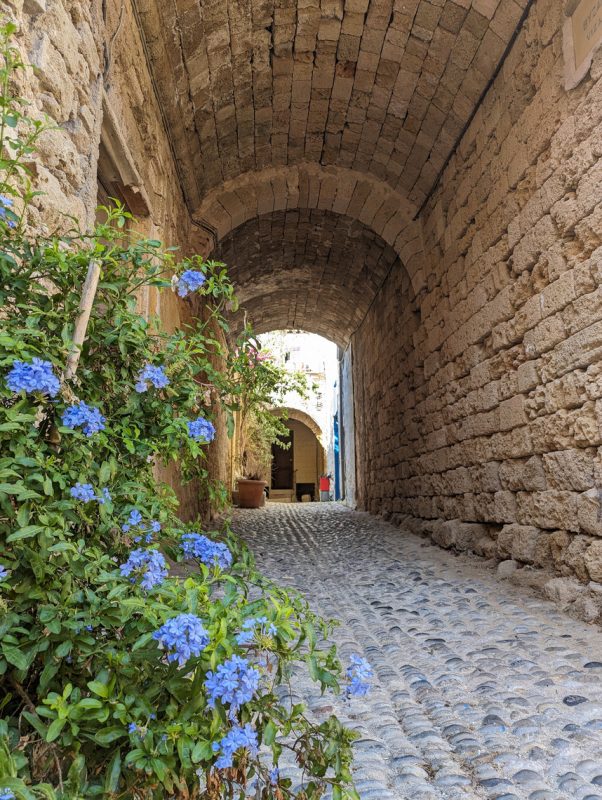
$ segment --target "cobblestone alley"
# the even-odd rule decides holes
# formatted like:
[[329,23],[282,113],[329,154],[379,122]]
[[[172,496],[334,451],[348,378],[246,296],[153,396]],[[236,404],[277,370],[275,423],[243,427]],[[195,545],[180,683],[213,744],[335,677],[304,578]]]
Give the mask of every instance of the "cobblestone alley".
[[306,699],[316,712],[329,713],[332,705],[344,721],[362,734],[356,745],[356,785],[363,800],[486,798],[493,800],[602,800],[602,632],[561,614],[553,605],[504,582],[462,556],[456,557],[365,513],[352,512],[337,504],[283,504],[256,511],[236,511],[234,524],[253,549],[261,567],[271,577],[303,591],[317,611],[342,621],[334,636],[344,661],[354,652],[367,657],[376,672],[370,697],[347,702],[320,697],[308,683]]

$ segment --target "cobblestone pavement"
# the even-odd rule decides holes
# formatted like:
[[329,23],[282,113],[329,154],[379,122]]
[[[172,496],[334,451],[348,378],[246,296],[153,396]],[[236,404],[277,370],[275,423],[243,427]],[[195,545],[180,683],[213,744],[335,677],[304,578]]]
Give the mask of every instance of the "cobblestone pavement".
[[363,800],[486,798],[498,800],[602,800],[602,632],[568,618],[551,605],[497,579],[486,570],[370,516],[345,509],[340,504],[274,504],[258,511],[238,510],[233,526],[249,542],[263,570],[279,582],[303,590],[316,611],[342,621],[335,635],[344,662],[352,652],[366,656],[376,672],[370,697],[347,702],[322,698],[309,681],[299,689],[315,711],[333,704],[336,713],[362,735],[356,745],[356,785]]

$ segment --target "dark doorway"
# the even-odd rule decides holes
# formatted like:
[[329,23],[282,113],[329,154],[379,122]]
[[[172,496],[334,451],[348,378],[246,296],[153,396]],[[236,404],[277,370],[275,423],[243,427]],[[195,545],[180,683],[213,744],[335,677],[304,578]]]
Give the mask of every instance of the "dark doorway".
[[290,443],[288,449],[277,444],[272,444],[272,489],[293,489],[293,430],[289,434],[283,441],[283,443]]

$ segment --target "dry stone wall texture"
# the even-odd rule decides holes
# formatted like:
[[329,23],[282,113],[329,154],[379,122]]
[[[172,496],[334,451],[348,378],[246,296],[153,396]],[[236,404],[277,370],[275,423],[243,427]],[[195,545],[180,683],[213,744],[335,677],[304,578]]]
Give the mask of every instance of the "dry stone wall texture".
[[358,489],[360,505],[429,535],[440,545],[537,566],[553,566],[560,576],[575,576],[597,593],[602,587],[602,58],[596,56],[589,77],[571,92],[563,90],[562,4],[556,0],[538,0],[423,215],[425,289],[415,298],[403,286],[408,283],[401,269],[394,269],[353,341],[358,439]]
[[[184,201],[160,106],[156,98],[140,32],[131,2],[71,2],[67,0],[8,0],[5,11],[19,26],[17,42],[25,62],[36,66],[20,78],[19,92],[30,101],[29,113],[36,118],[46,117],[53,127],[41,137],[39,156],[36,160],[35,185],[43,193],[36,199],[31,225],[48,231],[72,224],[65,214],[75,218],[84,229],[93,224],[97,205],[97,171],[103,123],[109,108],[113,123],[114,146],[123,148],[130,167],[137,175],[147,203],[147,211],[137,219],[135,227],[141,234],[180,247],[184,254],[196,250],[198,235]],[[164,292],[160,298],[154,290],[143,292],[139,298],[140,309],[147,315],[159,314],[168,329],[176,329],[203,312],[200,308]],[[172,485],[179,496],[184,516],[191,519],[202,509],[196,484],[182,485],[174,466],[157,467],[157,474]],[[210,449],[209,462],[216,477],[226,478],[228,442],[221,424],[219,441]]]

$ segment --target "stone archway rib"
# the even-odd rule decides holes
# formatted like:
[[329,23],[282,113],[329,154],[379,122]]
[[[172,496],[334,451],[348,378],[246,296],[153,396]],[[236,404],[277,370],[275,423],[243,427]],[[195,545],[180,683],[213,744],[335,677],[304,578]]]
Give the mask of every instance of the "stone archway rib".
[[[415,295],[424,286],[424,271],[422,263],[422,240],[418,224],[413,221],[414,207],[401,195],[384,182],[364,173],[341,167],[304,163],[299,165],[248,172],[222,184],[207,194],[194,215],[194,220],[208,231],[215,229],[218,242],[250,219],[278,211],[297,209],[317,209],[347,216],[365,225],[391,246],[407,269]],[[208,255],[218,243],[207,232],[200,248]]]

